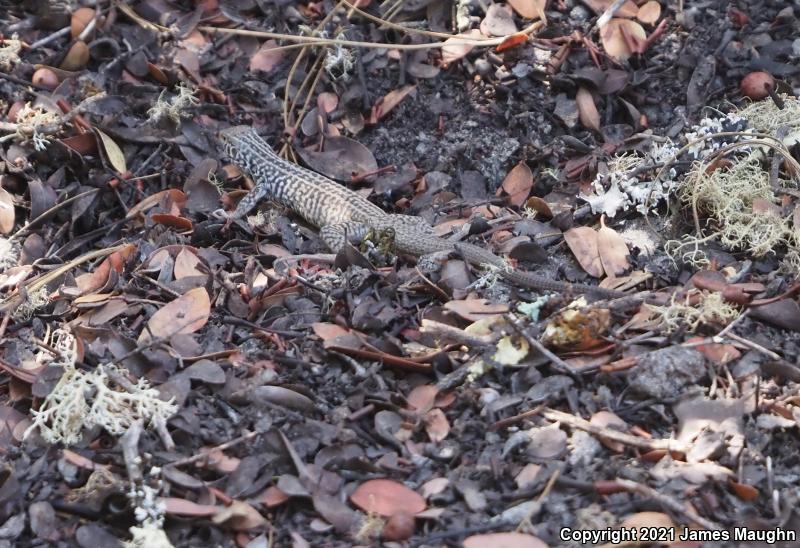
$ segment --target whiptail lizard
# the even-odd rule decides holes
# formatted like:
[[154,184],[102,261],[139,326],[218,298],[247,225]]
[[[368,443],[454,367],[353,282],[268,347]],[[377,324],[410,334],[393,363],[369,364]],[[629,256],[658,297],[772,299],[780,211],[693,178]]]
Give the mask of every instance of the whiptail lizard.
[[567,293],[587,293],[602,298],[617,298],[627,295],[623,292],[605,289],[585,284],[575,284],[554,280],[512,268],[501,258],[476,245],[446,240],[436,236],[432,228],[422,218],[397,214],[389,214],[356,193],[324,176],[280,158],[252,127],[238,126],[224,130],[220,134],[225,154],[240,168],[252,177],[255,184],[254,189],[239,202],[235,211],[230,215],[231,219],[240,219],[264,199],[270,199],[286,206],[320,229],[321,238],[334,253],[340,251],[347,241],[363,237],[370,228],[376,231],[394,230],[396,251],[419,256],[456,252],[471,264],[477,266],[490,265],[496,267],[501,277],[521,287]]

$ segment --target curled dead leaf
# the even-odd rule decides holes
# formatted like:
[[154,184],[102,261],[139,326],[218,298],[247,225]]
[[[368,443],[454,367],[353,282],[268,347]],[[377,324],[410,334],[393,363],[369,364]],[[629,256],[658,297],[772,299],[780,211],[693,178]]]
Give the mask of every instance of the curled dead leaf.
[[124,174],[127,170],[125,157],[121,149],[113,139],[101,130],[95,128],[95,132],[100,136],[100,140],[109,162],[120,174]]

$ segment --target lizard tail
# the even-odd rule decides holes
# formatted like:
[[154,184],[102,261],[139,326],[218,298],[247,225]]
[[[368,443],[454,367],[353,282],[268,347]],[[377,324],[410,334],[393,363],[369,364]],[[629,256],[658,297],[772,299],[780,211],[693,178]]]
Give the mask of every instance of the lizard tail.
[[586,284],[576,284],[555,280],[512,268],[501,258],[487,250],[469,243],[457,243],[453,246],[470,263],[477,266],[487,264],[498,267],[500,275],[505,279],[517,285],[533,289],[572,294],[588,294],[605,299],[613,299],[628,296],[624,292],[606,289]]

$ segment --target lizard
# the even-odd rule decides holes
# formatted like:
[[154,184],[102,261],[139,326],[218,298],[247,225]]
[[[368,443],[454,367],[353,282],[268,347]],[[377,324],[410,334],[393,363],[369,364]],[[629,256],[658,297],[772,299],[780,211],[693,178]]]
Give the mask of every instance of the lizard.
[[362,238],[370,228],[377,231],[393,230],[395,240],[395,249],[399,252],[422,257],[458,253],[469,263],[478,267],[486,265],[496,267],[501,277],[515,285],[541,291],[551,291],[570,294],[587,294],[600,298],[611,299],[627,296],[625,292],[606,289],[586,284],[564,282],[537,275],[509,266],[504,259],[477,245],[464,242],[454,242],[437,236],[425,220],[414,216],[388,213],[360,195],[320,174],[280,158],[256,130],[248,126],[234,126],[218,133],[224,154],[245,173],[253,179],[255,186],[238,204],[235,210],[228,217],[229,221],[242,218],[262,200],[269,199],[287,207],[319,229],[321,239],[333,253],[338,253],[348,241]]

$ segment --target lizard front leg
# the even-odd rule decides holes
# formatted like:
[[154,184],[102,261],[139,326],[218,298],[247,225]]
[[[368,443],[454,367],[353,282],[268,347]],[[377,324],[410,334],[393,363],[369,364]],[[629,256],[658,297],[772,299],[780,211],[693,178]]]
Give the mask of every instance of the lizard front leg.
[[365,224],[353,221],[345,221],[345,222],[327,225],[320,229],[320,236],[330,250],[334,253],[340,252],[346,243],[354,244],[360,242],[365,236],[369,227]]

